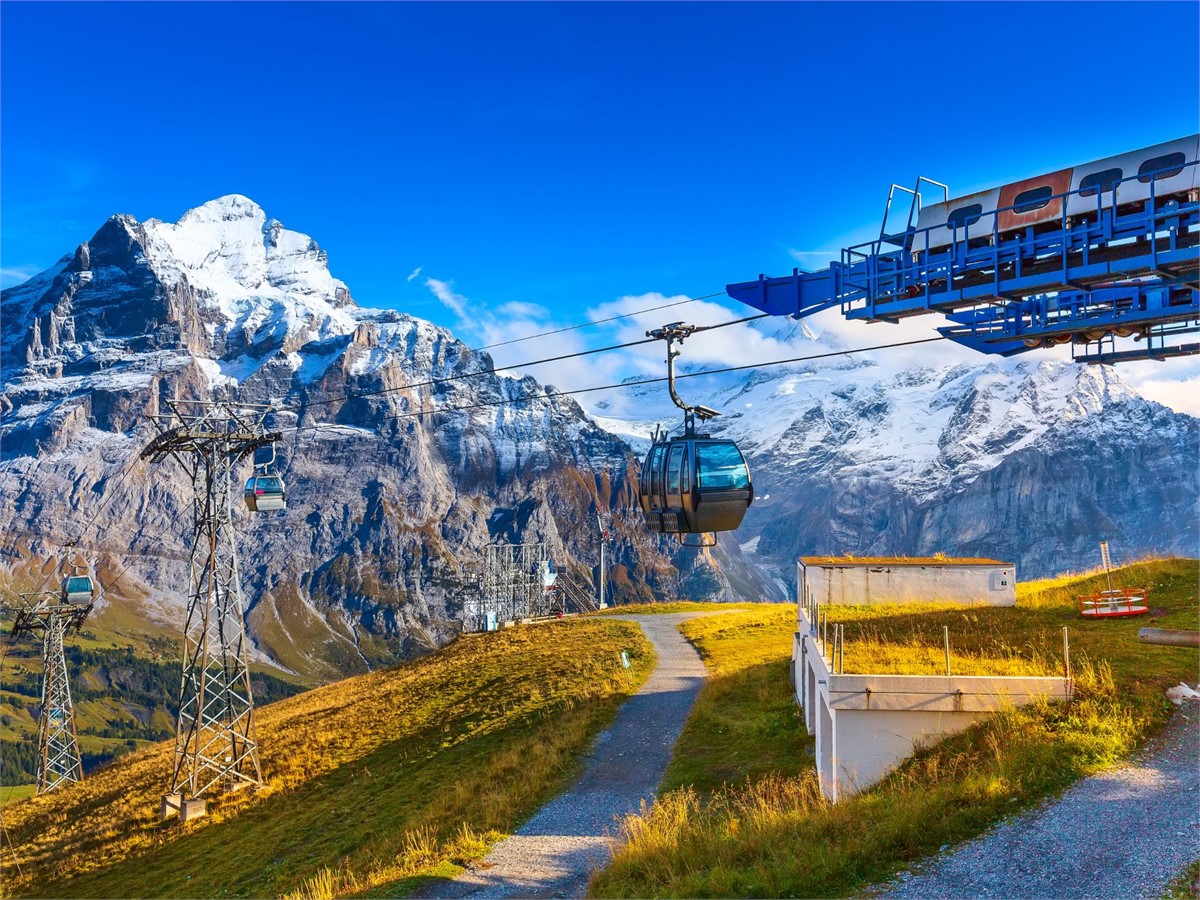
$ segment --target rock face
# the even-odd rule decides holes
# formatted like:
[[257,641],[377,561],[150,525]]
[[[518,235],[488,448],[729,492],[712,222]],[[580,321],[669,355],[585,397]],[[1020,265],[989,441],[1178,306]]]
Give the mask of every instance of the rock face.
[[[190,483],[180,465],[168,460],[153,465],[137,457],[154,432],[145,417],[166,411],[163,398],[232,398],[275,405],[269,425],[284,432],[277,459],[290,493],[287,513],[252,516],[235,507],[249,630],[259,653],[295,671],[328,678],[403,656],[453,633],[471,571],[490,540],[545,541],[586,589],[598,560],[597,511],[613,521],[610,582],[622,600],[648,599],[679,582],[669,543],[646,536],[633,512],[635,463],[626,444],[592,424],[575,403],[532,379],[497,376],[488,355],[471,351],[447,331],[403,314],[359,309],[344,284],[329,275],[325,255],[309,237],[285,229],[246,197],[228,196],[191,211],[175,224],[117,216],[58,265],[3,294],[0,494],[1,550],[15,580],[75,540],[111,572],[131,565],[109,592],[112,602],[136,602],[144,614],[181,626],[192,513]],[[701,559],[688,566],[710,597],[730,596],[729,584],[715,564]]]
[[1123,382],[1117,369],[1033,359],[982,361],[977,365],[940,365],[923,362],[889,370],[878,364],[840,360],[809,363],[708,384],[697,400],[726,412],[712,430],[736,438],[751,461],[757,498],[736,538],[747,554],[789,586],[795,583],[795,557],[810,554],[986,556],[1016,562],[1020,578],[1029,579],[1099,564],[1098,541],[1111,541],[1115,559],[1128,561],[1153,552],[1194,555],[1200,540],[1197,517],[1200,434],[1197,420],[1145,399]]
[[[989,361],[952,367],[927,360],[899,369],[841,358],[688,382],[688,397],[725,411],[712,430],[737,438],[752,461],[757,498],[741,530],[705,553],[680,552],[644,531],[634,492],[637,458],[620,435],[645,435],[648,419],[679,421],[659,385],[633,391],[639,421],[589,417],[574,401],[531,379],[497,375],[487,354],[472,351],[443,329],[404,314],[358,308],[313,239],[286,229],[246,197],[227,196],[190,211],[175,224],[117,216],[53,268],[3,293],[0,326],[0,560],[0,579],[35,587],[46,559],[63,562],[64,546],[78,540],[110,583],[109,599],[170,626],[181,627],[192,511],[190,482],[178,464],[138,461],[166,398],[228,398],[274,405],[270,426],[284,432],[277,463],[290,488],[288,510],[281,515],[236,515],[250,633],[258,653],[296,671],[327,679],[410,654],[453,633],[471,574],[489,541],[546,541],[579,582],[591,583],[598,562],[597,511],[612,522],[610,584],[618,599],[782,599],[794,584],[796,555],[832,553],[995,556],[1015,561],[1025,579],[1093,564],[1096,541],[1108,539],[1119,561],[1152,551],[1196,552],[1198,422],[1137,396],[1111,369],[1059,362]],[[831,350],[804,326],[786,321],[765,326],[790,346]]]

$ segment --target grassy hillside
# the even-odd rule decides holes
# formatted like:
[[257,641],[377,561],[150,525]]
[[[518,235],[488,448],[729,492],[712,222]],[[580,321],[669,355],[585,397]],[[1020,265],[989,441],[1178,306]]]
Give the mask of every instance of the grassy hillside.
[[[170,747],[164,743],[122,757],[78,785],[60,792],[7,805],[3,817],[15,850],[3,858],[3,890],[8,895],[112,897],[325,896],[364,892],[404,893],[423,874],[447,874],[455,861],[481,856],[490,841],[509,831],[564,785],[591,740],[643,681],[653,664],[653,650],[634,624],[603,620],[570,620],[460,638],[440,652],[396,668],[352,678],[262,708],[258,720],[265,788],[212,802],[209,817],[187,825],[157,821],[158,803],[169,780]],[[622,668],[620,650],[628,650],[632,668]]]
[[[181,620],[172,625],[161,622],[163,615],[135,579],[123,576],[124,565],[103,553],[95,559],[95,575],[108,589],[79,632],[67,636],[64,642],[84,769],[86,773],[122,754],[173,735],[176,712],[174,704],[179,690]],[[0,654],[0,751],[3,755],[0,784],[10,786],[33,781],[36,762],[36,734],[42,670],[40,637],[25,636],[15,643],[8,640],[10,617],[0,621],[4,636]],[[0,595],[11,598],[23,591],[56,590],[61,583],[61,558],[30,558],[22,548],[0,564]],[[254,664],[253,684],[256,697],[267,703],[296,693],[314,684],[272,666]]]
[[683,623],[681,630],[699,651],[711,674],[686,724],[662,784],[663,790],[691,787],[705,795],[728,784],[745,784],[771,773],[800,774],[809,763],[808,740],[800,713],[788,689],[789,665],[793,633],[797,624],[795,604],[763,604],[743,613],[699,618]]
[[[88,773],[124,753],[174,735],[181,665],[177,645],[164,644],[153,659],[144,648],[116,647],[86,632],[68,637],[65,648],[84,772]],[[0,748],[4,760],[0,783],[10,786],[34,781],[42,670],[40,643],[26,638],[6,652],[0,672]],[[265,704],[299,693],[304,687],[255,667],[251,677],[256,702]]]
[[1135,639],[1140,626],[1197,629],[1198,561],[1168,560],[1135,564],[1116,573],[1117,585],[1148,587],[1153,617],[1084,622],[1075,598],[1107,587],[1102,574],[1018,585],[1018,608],[1010,609],[844,610],[845,620],[868,625],[871,640],[881,647],[940,645],[943,624],[965,656],[1033,659],[1054,669],[1059,663],[1062,625],[1070,626],[1078,695],[1070,705],[1051,703],[1004,711],[917,754],[881,784],[833,807],[823,800],[810,764],[811,744],[791,707],[787,665],[795,623],[795,606],[779,606],[692,621],[683,627],[714,671],[682,736],[667,780],[671,787],[647,813],[624,822],[625,846],[591,887],[598,896],[643,897],[778,896],[851,896],[943,846],[975,836],[1000,818],[1027,807],[1127,755],[1165,722],[1172,708],[1162,695],[1168,685],[1195,678],[1199,657],[1195,649],[1149,646]]
[[671,601],[667,602],[637,603],[619,605],[607,608],[594,614],[599,616],[628,615],[666,614],[686,612],[713,612],[730,611],[741,608],[744,604],[736,603],[722,603],[699,601]]

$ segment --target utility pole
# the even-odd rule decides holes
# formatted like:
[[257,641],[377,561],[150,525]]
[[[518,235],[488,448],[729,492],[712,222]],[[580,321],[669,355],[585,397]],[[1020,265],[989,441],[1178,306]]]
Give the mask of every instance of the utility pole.
[[606,554],[606,546],[609,536],[609,532],[604,526],[600,511],[597,507],[597,520],[600,542],[600,560],[598,608],[602,609],[606,608],[606,583],[607,579]]
[[25,633],[42,632],[43,681],[38,729],[37,794],[48,793],[64,784],[80,781],[83,777],[63,643],[65,635],[79,629],[92,608],[92,603],[78,605],[65,602],[57,592],[34,592],[21,594],[22,607],[9,609],[16,613],[11,632],[13,641]]
[[205,795],[261,784],[236,541],[231,512],[234,467],[244,457],[281,439],[280,433],[265,431],[264,423],[271,407],[220,401],[167,400],[170,413],[150,417],[160,432],[140,454],[156,463],[170,455],[189,472],[193,486],[194,526],[191,556],[191,588],[185,620],[182,669],[171,792],[163,798],[163,818],[179,814],[184,821],[205,814]]

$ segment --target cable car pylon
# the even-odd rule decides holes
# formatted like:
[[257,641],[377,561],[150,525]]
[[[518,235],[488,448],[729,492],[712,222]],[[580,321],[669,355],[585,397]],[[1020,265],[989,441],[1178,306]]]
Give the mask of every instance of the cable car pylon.
[[178,814],[185,820],[204,814],[206,796],[262,784],[256,736],[236,538],[232,521],[233,468],[245,457],[282,439],[278,432],[268,432],[264,426],[272,407],[223,401],[175,400],[165,401],[171,412],[150,417],[160,432],[140,454],[155,463],[172,456],[189,474],[193,485],[194,527],[190,559],[191,583],[185,623],[182,669],[171,792],[163,798],[163,817]]
[[[15,614],[10,636],[14,641],[23,635],[40,633],[42,637],[43,674],[38,732],[38,747],[36,777],[37,793],[44,794],[70,783],[81,781],[83,776],[64,648],[64,636],[79,630],[94,605],[95,587],[90,577],[80,574],[80,567],[76,567],[73,574],[65,580],[61,591],[41,591],[21,593],[21,605],[7,607]],[[83,580],[88,581],[87,590],[83,589]]]

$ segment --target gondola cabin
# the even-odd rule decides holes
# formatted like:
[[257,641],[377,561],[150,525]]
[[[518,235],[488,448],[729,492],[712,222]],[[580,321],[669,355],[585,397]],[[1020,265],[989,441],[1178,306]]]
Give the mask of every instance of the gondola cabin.
[[747,463],[734,441],[692,436],[659,441],[652,445],[640,474],[639,487],[640,501],[650,530],[658,533],[699,534],[738,529],[753,499],[753,488]]
[[286,509],[286,493],[283,479],[277,475],[256,475],[249,478],[245,487],[244,497],[247,507],[254,512],[268,512]]
[[74,575],[66,578],[62,588],[62,603],[67,604],[84,604],[91,603],[94,599],[96,591],[94,579],[86,575]]

